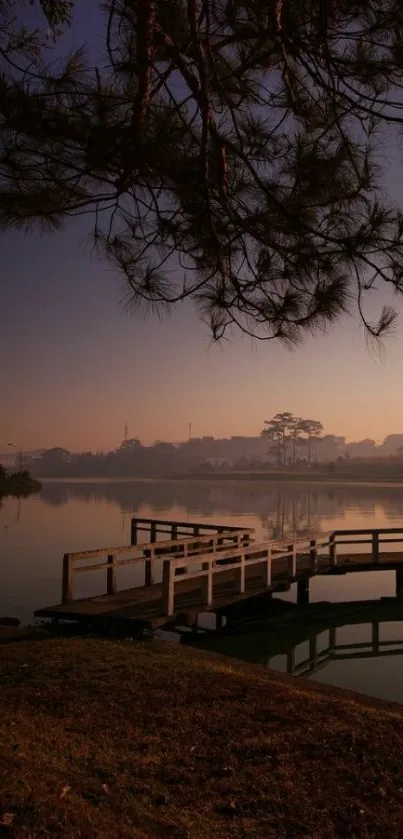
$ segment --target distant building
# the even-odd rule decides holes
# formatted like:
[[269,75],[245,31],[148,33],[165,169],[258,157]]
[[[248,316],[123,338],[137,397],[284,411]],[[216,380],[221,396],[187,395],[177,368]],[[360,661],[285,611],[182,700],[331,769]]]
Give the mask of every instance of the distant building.
[[142,447],[142,445],[139,439],[137,438],[131,438],[127,439],[124,439],[121,444],[118,450],[119,451],[128,451]]

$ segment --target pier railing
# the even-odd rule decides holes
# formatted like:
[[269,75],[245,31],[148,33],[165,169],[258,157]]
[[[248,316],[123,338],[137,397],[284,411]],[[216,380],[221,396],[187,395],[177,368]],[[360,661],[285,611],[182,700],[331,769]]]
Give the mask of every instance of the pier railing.
[[76,575],[103,570],[106,574],[106,594],[114,594],[117,590],[116,579],[119,567],[131,565],[139,565],[144,567],[144,586],[154,585],[156,567],[164,556],[170,555],[195,560],[201,555],[220,553],[231,547],[232,549],[251,542],[253,534],[252,528],[231,528],[227,531],[223,528],[206,527],[207,530],[215,531],[213,535],[184,536],[167,540],[163,539],[137,544],[109,547],[65,554],[63,558],[62,591],[62,603],[66,604],[74,600],[74,582]]
[[284,575],[292,581],[297,575],[297,560],[305,557],[308,561],[308,570],[315,571],[319,560],[320,549],[329,547],[329,537],[324,534],[323,538],[297,541],[288,546],[280,545],[277,540],[250,546],[241,546],[224,551],[218,555],[205,555],[197,558],[202,565],[201,569],[195,569],[194,564],[183,558],[166,558],[163,563],[163,612],[168,617],[175,615],[175,589],[178,584],[191,580],[200,580],[202,604],[208,609],[212,607],[214,582],[221,573],[235,571],[238,579],[235,594],[245,595],[247,569],[254,566],[259,567],[260,575],[266,588],[271,589],[273,564],[283,560]]
[[373,562],[377,562],[384,545],[403,543],[403,528],[377,528],[375,529],[345,529],[333,531],[329,538],[330,547],[330,551],[336,555],[338,546],[347,546],[366,545],[370,546],[370,552]]
[[338,564],[338,547],[347,546],[351,549],[359,545],[368,545],[371,551],[358,553],[360,559],[368,554],[369,565],[379,563],[382,546],[403,542],[403,528],[360,529],[339,530],[308,540],[297,540],[288,545],[280,541],[274,541],[246,546],[237,552],[232,548],[221,554],[219,558],[212,556],[197,557],[202,564],[202,569],[196,569],[182,558],[174,558],[163,560],[163,611],[169,617],[175,613],[175,588],[181,581],[200,579],[202,600],[206,608],[212,608],[214,581],[221,572],[235,571],[238,580],[236,593],[242,596],[245,592],[246,569],[251,566],[260,566],[260,573],[268,590],[271,586],[274,562],[278,566],[280,560],[287,560],[283,568],[289,582],[296,581],[298,569],[298,561],[309,558],[308,565],[304,565],[304,573],[313,574],[317,571],[319,562],[324,566],[328,565],[330,569]]
[[228,525],[219,525],[212,523],[183,522],[163,520],[136,517],[131,519],[131,544],[134,545],[138,544],[139,532],[146,532],[148,536],[147,541],[152,543],[157,541],[159,535],[163,535],[164,539],[169,538],[173,541],[179,538],[184,538],[192,536],[207,535],[211,533],[236,532],[243,530],[248,530],[252,534],[255,529]]
[[[77,574],[103,570],[106,576],[106,594],[111,595],[117,593],[117,571],[121,566],[136,565],[144,570],[144,582],[138,585],[152,586],[155,582],[157,570],[163,569],[162,594],[164,614],[172,616],[175,603],[175,591],[182,581],[200,579],[201,599],[206,608],[211,608],[213,603],[214,579],[219,580],[222,572],[232,570],[235,584],[235,596],[245,594],[245,583],[247,568],[261,565],[260,576],[266,588],[270,590],[274,563],[290,584],[303,574],[310,576],[318,571],[331,571],[334,566],[346,566],[351,559],[349,570],[354,570],[354,563],[365,565],[366,556],[370,565],[385,563],[385,553],[391,557],[389,565],[393,565],[393,545],[403,543],[403,528],[349,529],[337,530],[327,534],[321,533],[312,538],[255,542],[252,529],[210,524],[136,518],[132,520],[131,533],[132,544],[128,545],[65,554],[63,562],[62,605],[74,600],[74,582]],[[403,591],[403,566],[397,570],[397,587]],[[140,531],[152,537],[148,542],[137,542]]]

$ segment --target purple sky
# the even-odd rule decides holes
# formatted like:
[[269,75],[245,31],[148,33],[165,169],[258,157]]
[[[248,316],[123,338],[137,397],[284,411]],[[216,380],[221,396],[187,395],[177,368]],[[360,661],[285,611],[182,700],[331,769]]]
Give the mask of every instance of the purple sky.
[[[85,241],[87,221],[78,219],[66,223],[64,232],[43,236],[4,233],[1,239],[0,329],[0,385],[3,402],[0,417],[0,452],[4,441],[11,440],[23,448],[62,445],[72,449],[99,449],[115,447],[121,440],[126,419],[130,435],[138,435],[146,444],[156,439],[177,440],[187,438],[189,421],[194,435],[259,434],[265,419],[282,409],[322,421],[328,433],[345,434],[350,440],[370,436],[378,440],[389,433],[403,430],[403,319],[397,334],[388,340],[382,360],[370,353],[357,320],[346,318],[329,336],[311,339],[291,353],[276,342],[253,346],[249,340],[240,338],[212,346],[205,326],[199,322],[192,305],[180,305],[173,317],[165,321],[128,316],[122,307],[123,282],[110,268],[92,256]],[[101,30],[95,2],[86,2],[87,18],[80,17],[68,42],[99,39]],[[403,171],[394,161],[389,180],[397,197],[403,196]]]

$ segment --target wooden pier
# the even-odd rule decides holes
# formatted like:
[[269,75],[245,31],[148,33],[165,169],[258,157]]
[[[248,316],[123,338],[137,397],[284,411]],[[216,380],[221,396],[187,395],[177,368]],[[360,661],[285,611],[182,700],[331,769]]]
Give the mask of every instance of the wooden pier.
[[[35,617],[73,621],[95,627],[114,627],[128,631],[143,627],[154,628],[173,625],[179,621],[193,625],[200,613],[212,611],[224,614],[226,609],[238,601],[283,591],[296,582],[298,604],[309,603],[309,580],[319,574],[335,574],[364,571],[394,570],[396,574],[396,594],[403,597],[403,552],[395,551],[394,546],[403,542],[403,528],[351,530],[340,530],[303,540],[255,542],[253,529],[209,524],[134,518],[131,525],[131,544],[75,553],[65,554],[63,561],[61,603],[35,611]],[[105,572],[105,593],[75,600],[75,581],[77,576],[96,571]],[[143,578],[136,586],[119,590],[117,583],[118,571],[124,566],[132,566]],[[139,534],[146,532],[148,541],[139,542]],[[357,552],[357,548],[365,545],[368,552]]]

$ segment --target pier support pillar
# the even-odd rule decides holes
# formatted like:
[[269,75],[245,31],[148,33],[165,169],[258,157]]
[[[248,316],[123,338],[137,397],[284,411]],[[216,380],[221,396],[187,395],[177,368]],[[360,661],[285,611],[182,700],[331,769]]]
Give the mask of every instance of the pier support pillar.
[[314,673],[317,667],[317,636],[310,636],[309,643],[309,661],[310,673]]
[[152,573],[152,564],[151,559],[146,559],[145,562],[145,586],[150,586],[153,584]]
[[132,518],[131,523],[131,545],[137,545],[138,539],[137,524],[137,520],[134,518]]
[[111,595],[116,593],[116,576],[115,555],[108,555],[107,568],[107,594]]
[[216,629],[217,631],[222,629],[223,623],[223,617],[222,613],[216,613]]
[[399,598],[403,598],[403,567],[399,565],[396,569],[395,573],[396,585],[396,597]]
[[379,654],[379,640],[380,642],[379,633],[379,622],[373,622],[372,625],[372,652],[375,654]]
[[287,652],[287,673],[293,675],[295,670],[295,648],[293,648]]
[[306,578],[298,580],[297,585],[297,604],[302,606],[309,605],[309,578]]

